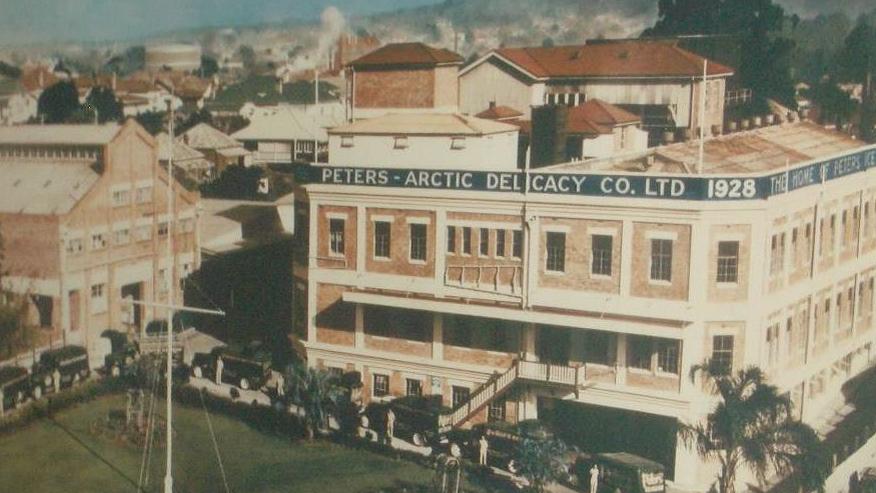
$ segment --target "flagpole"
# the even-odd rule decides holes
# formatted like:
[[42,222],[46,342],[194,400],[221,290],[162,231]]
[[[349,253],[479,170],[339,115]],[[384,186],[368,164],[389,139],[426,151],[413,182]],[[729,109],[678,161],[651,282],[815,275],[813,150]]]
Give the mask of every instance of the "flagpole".
[[699,146],[697,168],[697,174],[702,174],[703,170],[704,152],[705,124],[706,110],[705,112],[706,102],[706,97],[707,93],[706,89],[707,83],[707,68],[708,60],[704,58],[703,67],[703,77],[701,87],[699,129]]

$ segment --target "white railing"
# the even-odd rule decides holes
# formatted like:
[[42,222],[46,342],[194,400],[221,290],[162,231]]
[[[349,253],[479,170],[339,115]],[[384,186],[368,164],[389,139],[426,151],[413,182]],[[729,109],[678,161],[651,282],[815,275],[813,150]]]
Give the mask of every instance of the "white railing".
[[[522,267],[517,265],[475,265],[448,265],[445,269],[445,285],[450,286],[481,290],[492,292],[519,295],[521,291],[521,279]],[[473,282],[468,279],[472,272],[476,272],[476,277]]]
[[752,89],[739,89],[737,90],[727,90],[725,94],[725,106],[733,106],[746,103],[752,100]]
[[585,366],[571,367],[573,366],[527,361],[520,361],[518,367],[518,376],[523,379],[547,383],[554,383],[576,387],[586,379]]

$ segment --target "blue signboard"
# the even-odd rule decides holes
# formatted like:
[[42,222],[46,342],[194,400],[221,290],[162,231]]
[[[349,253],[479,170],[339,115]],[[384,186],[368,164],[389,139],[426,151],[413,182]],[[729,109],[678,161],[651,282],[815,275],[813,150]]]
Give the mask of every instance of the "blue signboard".
[[485,171],[431,170],[316,166],[303,166],[296,169],[296,176],[300,182],[325,184],[406,188],[410,189],[547,193],[551,194],[610,197],[634,197],[685,200],[749,200],[766,198],[867,170],[876,166],[876,149],[871,149],[765,176],[723,176],[719,177],[578,173],[561,173],[539,171],[489,172]]

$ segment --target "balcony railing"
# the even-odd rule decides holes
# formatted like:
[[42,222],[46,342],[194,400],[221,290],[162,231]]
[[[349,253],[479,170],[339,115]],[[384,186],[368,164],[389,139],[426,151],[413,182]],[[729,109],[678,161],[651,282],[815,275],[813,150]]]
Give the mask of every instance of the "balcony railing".
[[522,268],[518,265],[476,265],[448,265],[445,270],[445,285],[449,286],[501,294],[505,294],[519,296],[521,292],[522,278]]

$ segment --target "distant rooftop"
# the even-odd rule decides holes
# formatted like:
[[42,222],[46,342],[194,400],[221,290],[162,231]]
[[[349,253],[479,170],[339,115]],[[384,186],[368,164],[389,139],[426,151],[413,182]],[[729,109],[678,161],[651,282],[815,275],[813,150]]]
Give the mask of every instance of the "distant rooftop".
[[[766,127],[707,139],[704,144],[703,174],[737,174],[769,172],[865,147],[867,144],[835,130],[830,130],[808,121]],[[618,171],[660,173],[694,173],[697,165],[699,144],[697,140],[652,148],[644,153],[551,166],[549,170],[564,171],[572,170],[587,171]],[[644,164],[649,156],[653,156],[653,163],[646,168]]]
[[566,130],[570,133],[591,134],[611,134],[613,127],[640,122],[639,117],[607,102],[597,99],[591,99],[585,103],[568,109]]
[[443,48],[434,48],[419,42],[410,42],[406,43],[396,43],[388,44],[357,59],[347,64],[357,69],[363,68],[392,65],[424,65],[428,66],[447,65],[460,65],[465,60],[459,54]]
[[241,147],[243,146],[236,140],[206,123],[199,123],[185,132],[181,135],[177,137],[177,140],[182,142],[195,149],[219,149]]
[[55,144],[62,145],[106,145],[115,137],[121,128],[118,123],[98,125],[62,124],[54,125],[30,125],[0,126],[0,144],[18,144],[41,145]]
[[0,213],[58,215],[68,213],[90,189],[99,178],[99,174],[88,164],[64,162],[29,162],[0,162]]
[[444,135],[475,136],[516,131],[519,127],[497,121],[456,114],[424,113],[406,113],[402,114],[389,114],[378,117],[356,121],[352,123],[330,129],[328,134],[361,134],[384,135]]
[[[633,40],[626,41],[550,47],[499,48],[480,60],[485,60],[490,56],[497,56],[511,63],[535,79],[587,77],[702,77],[704,58],[677,46],[676,42]],[[728,76],[733,74],[733,69],[710,60],[707,67],[708,76]],[[464,70],[477,66],[481,62],[475,62]]]
[[325,128],[344,122],[342,117],[332,118],[330,115],[324,118],[298,108],[283,106],[277,108],[275,112],[263,115],[259,114],[253,116],[248,126],[232,135],[237,140],[274,140],[278,141],[301,140],[312,140],[325,142],[329,139]]
[[503,120],[517,118],[523,116],[523,113],[508,106],[500,105],[493,105],[487,109],[476,114],[475,117],[493,120]]

